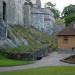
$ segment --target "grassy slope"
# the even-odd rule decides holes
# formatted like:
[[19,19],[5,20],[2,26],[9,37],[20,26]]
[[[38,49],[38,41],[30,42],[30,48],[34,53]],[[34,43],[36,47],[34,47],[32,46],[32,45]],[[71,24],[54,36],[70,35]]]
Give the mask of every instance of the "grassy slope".
[[0,72],[0,75],[75,75],[75,67],[63,67],[65,66],[60,67],[56,66],[58,67],[46,67],[33,69],[22,70],[16,71],[4,72]]
[[0,66],[10,66],[21,65],[25,64],[23,65],[28,64],[32,63],[32,61],[24,60],[25,61],[20,60],[8,59],[2,56],[0,56]]
[[[11,26],[10,28],[11,32],[9,33],[12,33],[15,37],[19,39],[20,35],[21,36],[26,39],[28,39],[26,40],[30,43],[29,44],[28,46],[22,45],[17,48],[11,49],[9,47],[10,51],[12,50],[14,51],[17,50],[19,51],[22,50],[20,51],[24,50],[29,51],[35,48],[40,48],[45,46],[51,44],[51,37],[47,34],[39,31],[33,27],[26,27],[18,26],[14,25],[16,26]],[[37,42],[38,41],[40,42]],[[8,49],[8,48],[7,47],[7,49]]]
[[[10,33],[12,33],[15,37],[19,39],[20,35],[21,36],[26,39],[28,40],[29,44],[28,46],[23,45],[19,46],[17,47],[19,48],[12,48],[8,46],[7,48],[6,46],[4,50],[9,51],[11,52],[11,51],[15,52],[16,51],[24,51],[22,50],[27,51],[32,51],[32,49],[36,48],[40,48],[46,46],[48,44],[50,44],[51,40],[50,41],[50,36],[44,33],[39,31],[36,29],[32,27],[28,28],[30,27],[25,28],[27,27],[17,26],[11,26],[10,29],[11,30]],[[0,66],[10,66],[14,65],[27,64],[32,63],[32,61],[29,61],[25,60],[27,61],[22,61],[16,60],[8,59],[2,56],[0,56]],[[40,42],[37,42],[38,39]],[[3,52],[3,49],[1,49],[2,50]]]

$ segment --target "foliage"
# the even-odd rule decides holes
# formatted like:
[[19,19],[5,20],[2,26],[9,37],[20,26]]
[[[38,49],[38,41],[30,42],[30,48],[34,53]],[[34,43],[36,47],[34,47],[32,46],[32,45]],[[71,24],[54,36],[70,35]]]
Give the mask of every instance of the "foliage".
[[[13,38],[13,39],[17,39],[19,42],[21,40],[20,37],[24,38],[26,41],[27,39],[28,45],[24,45],[26,44],[20,42],[19,46],[18,44],[16,48],[15,46],[15,48],[9,45],[10,43],[4,46],[2,46],[4,47],[0,49],[0,54],[3,55],[8,58],[16,59],[20,60],[24,60],[26,56],[25,57],[24,53],[32,53],[34,49],[34,51],[37,49],[44,48],[42,47],[49,46],[51,43],[51,39],[50,35],[46,34],[47,33],[42,32],[35,28],[31,26],[31,27],[20,26],[18,25],[19,26],[15,25],[11,25],[11,27],[10,25],[8,29],[10,34],[7,34],[11,36],[9,37],[7,37],[11,40],[12,40],[13,44],[14,43],[12,39]],[[27,58],[32,59],[30,57],[33,57],[31,56],[29,57]]]
[[56,51],[58,48],[58,44],[55,38],[53,36],[51,39],[51,45],[53,46],[51,46],[54,51]]
[[47,2],[45,5],[45,7],[49,7],[50,9],[55,7],[56,4],[50,3],[52,2]]
[[65,16],[65,22],[67,27],[71,22],[75,21],[75,13],[71,13],[73,14],[69,14],[66,18]]
[[15,25],[10,27],[11,33],[14,35],[11,37],[15,36],[18,40],[20,36],[24,38],[28,41],[29,45],[25,46],[27,45],[21,45],[17,48],[12,48],[14,49],[10,48],[10,52],[11,50],[13,51],[17,50],[15,51],[22,51],[22,50],[26,51],[30,51],[32,49],[44,47],[46,45],[51,43],[50,36],[48,34],[44,33],[33,27],[29,27],[17,26]]
[[64,66],[66,67],[62,66],[57,66],[55,67],[45,67],[32,69],[28,69],[15,71],[10,71],[4,72],[0,72],[0,75],[75,75],[75,67],[73,66]]
[[58,44],[55,42],[53,42],[52,47],[55,52],[58,48]]
[[33,6],[32,1],[30,0],[26,0],[27,4],[30,4],[28,5]]
[[57,17],[58,19],[60,15],[59,9],[58,11],[55,7],[57,5],[50,2],[48,2],[45,4],[45,8],[49,8],[53,13],[56,20]]
[[65,22],[65,20],[61,18],[57,18],[59,19],[56,19],[56,24],[59,25],[66,23]]
[[54,8],[50,9],[54,14],[54,18],[56,19],[59,18],[60,14],[60,13],[56,8],[52,9]]
[[75,5],[70,4],[69,6],[65,7],[62,13],[62,15],[65,19],[65,22],[68,27],[68,24],[74,21],[75,19]]
[[70,4],[69,6],[65,7],[62,13],[63,16],[66,17],[71,14],[74,13],[75,13],[75,5]]

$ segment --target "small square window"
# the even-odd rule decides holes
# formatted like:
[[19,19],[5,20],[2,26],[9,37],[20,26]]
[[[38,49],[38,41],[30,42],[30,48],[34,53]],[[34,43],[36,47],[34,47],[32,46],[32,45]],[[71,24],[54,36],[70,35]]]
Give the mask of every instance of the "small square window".
[[64,43],[67,44],[69,39],[68,38],[66,35],[64,38]]

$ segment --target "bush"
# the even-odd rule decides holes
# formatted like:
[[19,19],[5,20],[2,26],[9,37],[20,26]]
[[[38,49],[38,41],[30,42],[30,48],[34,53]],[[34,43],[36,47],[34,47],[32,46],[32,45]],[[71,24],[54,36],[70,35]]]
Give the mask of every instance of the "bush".
[[7,58],[12,59],[23,60],[27,60],[25,59],[31,60],[32,58],[32,57],[31,53],[24,52],[20,51],[22,52],[15,51],[17,52],[14,51],[10,51],[6,49],[2,48],[1,50],[0,48],[0,55],[1,55]]

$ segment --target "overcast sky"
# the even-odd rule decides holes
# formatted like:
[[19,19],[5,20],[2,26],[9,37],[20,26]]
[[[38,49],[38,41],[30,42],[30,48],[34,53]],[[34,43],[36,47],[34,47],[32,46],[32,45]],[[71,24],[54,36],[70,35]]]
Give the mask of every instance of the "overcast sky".
[[51,3],[56,3],[56,8],[61,11],[62,11],[64,7],[70,4],[75,4],[75,0],[41,0],[42,4],[43,7],[45,5],[43,4],[49,1],[53,2]]

